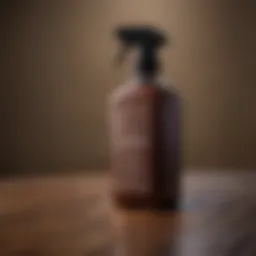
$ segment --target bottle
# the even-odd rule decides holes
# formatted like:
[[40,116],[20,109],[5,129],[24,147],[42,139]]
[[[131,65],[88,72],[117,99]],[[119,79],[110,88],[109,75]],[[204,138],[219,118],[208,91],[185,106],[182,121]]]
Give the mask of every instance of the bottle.
[[157,50],[167,42],[165,35],[159,30],[153,27],[147,26],[143,27],[133,26],[122,27],[117,28],[115,35],[121,43],[123,50],[118,57],[122,57],[131,48],[138,47],[139,53],[138,59],[135,66],[134,78],[121,87],[116,89],[111,95],[109,101],[110,120],[111,146],[111,162],[112,198],[116,206],[126,209],[149,210],[176,210],[178,206],[179,188],[180,160],[180,120],[179,105],[180,101],[177,93],[169,90],[158,80],[159,67],[159,63],[157,59]]

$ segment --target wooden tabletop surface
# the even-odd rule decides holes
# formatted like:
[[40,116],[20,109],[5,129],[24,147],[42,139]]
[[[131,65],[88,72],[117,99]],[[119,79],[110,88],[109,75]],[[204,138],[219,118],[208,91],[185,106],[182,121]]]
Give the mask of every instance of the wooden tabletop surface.
[[[181,211],[177,213],[171,213],[165,214],[149,212],[122,212],[113,208],[109,198],[109,180],[107,174],[89,175],[82,174],[4,179],[0,180],[0,256],[11,255],[39,256],[43,255],[78,256],[106,255],[130,256],[171,255],[194,256],[256,256],[256,228],[255,175],[247,173],[189,172],[182,177],[182,190]],[[172,248],[176,248],[174,253]]]

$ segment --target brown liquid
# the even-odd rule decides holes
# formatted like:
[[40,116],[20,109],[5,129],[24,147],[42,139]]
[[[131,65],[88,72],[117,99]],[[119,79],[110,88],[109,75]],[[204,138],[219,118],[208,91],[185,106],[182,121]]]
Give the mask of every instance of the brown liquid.
[[[142,164],[139,171],[143,173],[138,176],[142,179],[141,183],[149,185],[142,191],[137,184],[131,182],[128,186],[120,186],[119,189],[114,189],[114,200],[117,205],[123,208],[134,209],[176,210],[178,206],[179,174],[180,164],[179,153],[179,120],[178,97],[163,88],[152,85],[139,85],[137,90],[132,93],[126,95],[120,100],[121,104],[125,102],[126,106],[136,107],[139,102],[146,105],[151,114],[147,123],[148,126],[142,126],[141,130],[142,134],[149,134],[151,143],[147,148],[132,148],[121,151],[117,151],[114,155],[114,166],[113,164],[114,174],[121,179],[116,178],[116,182],[122,179],[125,171],[126,180],[132,179],[138,174],[133,172],[132,167],[128,167],[138,158]],[[134,119],[127,123],[126,130],[136,128],[136,124],[131,123]],[[124,120],[127,117],[123,115]]]

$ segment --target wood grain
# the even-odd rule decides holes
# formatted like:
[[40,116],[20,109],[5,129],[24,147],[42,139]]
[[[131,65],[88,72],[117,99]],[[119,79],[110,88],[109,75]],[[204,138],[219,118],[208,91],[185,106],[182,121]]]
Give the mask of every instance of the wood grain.
[[225,256],[256,255],[256,228],[255,179],[255,175],[233,175],[193,173],[184,176],[183,181],[181,212],[173,214],[123,212],[112,207],[108,196],[109,188],[109,182],[107,177],[103,175],[99,176],[77,174],[72,176],[33,177],[26,178],[6,179],[0,182],[0,255],[31,255],[35,256],[48,255],[76,256],[85,255],[120,255],[146,256],[155,255],[170,255],[175,240],[176,250],[175,255],[190,256],[201,256],[221,255]]

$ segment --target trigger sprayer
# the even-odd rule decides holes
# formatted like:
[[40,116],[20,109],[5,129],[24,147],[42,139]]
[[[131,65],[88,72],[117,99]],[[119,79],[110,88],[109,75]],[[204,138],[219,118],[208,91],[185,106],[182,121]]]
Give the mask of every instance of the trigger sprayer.
[[140,74],[148,76],[152,76],[157,72],[159,68],[159,64],[157,56],[159,48],[165,44],[167,40],[163,33],[152,27],[121,27],[115,32],[121,44],[121,49],[118,54],[117,59],[119,64],[121,64],[125,56],[131,48],[138,48],[139,53],[135,68]]

